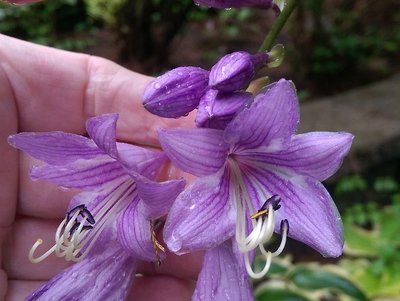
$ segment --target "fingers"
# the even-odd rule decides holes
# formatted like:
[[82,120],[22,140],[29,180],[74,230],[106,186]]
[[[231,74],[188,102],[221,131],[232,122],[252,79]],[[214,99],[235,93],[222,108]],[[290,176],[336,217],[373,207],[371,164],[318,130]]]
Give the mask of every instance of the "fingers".
[[72,197],[80,191],[73,189],[63,189],[52,183],[41,180],[34,181],[29,177],[29,172],[33,166],[42,164],[40,162],[21,152],[20,157],[20,166],[19,164],[20,172],[20,184],[18,208],[18,213],[25,216],[47,218],[45,219],[63,218],[66,214],[69,202]]
[[195,282],[193,281],[184,280],[172,277],[162,276],[158,276],[154,277],[138,277],[136,278],[131,292],[126,301],[132,300],[139,301],[157,300],[170,301],[190,301],[195,287]]
[[132,72],[107,60],[82,54],[73,53],[36,45],[0,35],[0,54],[4,71],[8,78],[18,108],[20,131],[44,131],[59,130],[84,134],[84,127],[86,119],[92,116],[112,112],[121,113],[117,131],[120,139],[141,144],[158,145],[157,140],[156,129],[162,127],[173,127],[181,125],[192,125],[193,116],[185,119],[164,119],[154,116],[145,110],[142,104],[142,97],[145,87],[152,78]]
[[15,223],[11,232],[4,242],[3,265],[9,279],[20,280],[45,280],[49,279],[67,267],[71,264],[62,258],[58,258],[53,254],[38,264],[34,264],[29,261],[28,256],[29,251],[34,243],[39,238],[43,239],[43,244],[38,247],[34,255],[37,257],[44,253],[54,245],[54,236],[60,220],[47,220],[32,218],[18,218]]
[[34,291],[42,285],[45,283],[42,281],[34,281],[16,280],[12,280],[10,281],[9,281],[7,294],[4,300],[6,301],[10,301],[23,300]]
[[1,156],[0,171],[0,188],[0,227],[5,227],[11,224],[14,217],[17,197],[18,177],[18,170],[16,167],[18,163],[18,155],[17,151],[9,146],[7,142],[7,137],[11,134],[16,132],[18,127],[17,122],[17,113],[15,104],[13,101],[13,95],[9,87],[9,83],[5,74],[0,67],[0,88],[0,118],[1,122],[0,131],[0,152]]
[[[127,300],[142,301],[154,300],[155,301],[161,300],[166,301],[190,301],[196,284],[192,281],[183,280],[172,277],[160,276],[154,277],[138,277],[135,281]],[[24,300],[29,295],[45,283],[40,281],[13,280],[9,282],[7,297],[3,300],[7,301]]]
[[[39,238],[43,239],[43,244],[39,246],[34,255],[37,257],[44,253],[54,245],[54,238],[55,232],[61,220],[48,220],[25,217],[17,219],[10,234],[6,239],[3,257],[4,259],[4,268],[10,279],[19,280],[45,280],[52,277],[70,265],[70,263],[61,258],[57,257],[53,254],[38,264],[34,264],[29,261],[28,256],[29,251],[34,243]],[[159,268],[156,263],[150,263],[148,262],[139,264],[138,273],[146,275],[162,275],[171,276],[184,279],[196,279],[202,265],[203,256],[203,252],[195,252],[180,256],[168,252],[166,260],[164,260]]]

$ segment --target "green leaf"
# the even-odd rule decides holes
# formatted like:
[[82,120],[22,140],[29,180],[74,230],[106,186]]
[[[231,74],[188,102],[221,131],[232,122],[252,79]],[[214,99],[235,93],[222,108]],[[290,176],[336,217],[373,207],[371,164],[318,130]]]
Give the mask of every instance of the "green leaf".
[[309,301],[308,299],[303,296],[290,291],[286,289],[268,288],[264,288],[259,290],[256,294],[256,300],[259,301]]
[[[270,276],[284,274],[287,272],[288,268],[284,264],[279,262],[276,260],[271,263],[271,266],[268,272],[269,277]],[[262,270],[265,264],[265,260],[263,256],[256,256],[254,261],[253,266],[256,271]]]
[[302,267],[297,268],[291,273],[290,278],[297,287],[304,289],[316,290],[326,288],[336,289],[347,295],[352,297],[358,300],[367,300],[365,294],[356,286],[349,280],[335,274],[329,272],[318,270],[318,271]]
[[379,242],[379,234],[373,231],[368,231],[356,226],[352,225],[346,225],[345,223],[344,229],[346,245],[345,250],[346,254],[359,256],[363,255],[370,256],[377,256],[380,250],[379,246],[374,242]]

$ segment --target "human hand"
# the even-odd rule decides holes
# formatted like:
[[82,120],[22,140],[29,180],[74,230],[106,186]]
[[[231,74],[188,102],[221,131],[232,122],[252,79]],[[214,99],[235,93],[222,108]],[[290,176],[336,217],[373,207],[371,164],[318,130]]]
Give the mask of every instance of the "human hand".
[[[0,231],[2,270],[0,270],[0,299],[11,300],[21,300],[49,279],[69,265],[66,261],[53,255],[37,265],[30,263],[27,256],[29,249],[39,236],[45,241],[41,248],[45,249],[51,246],[55,230],[66,212],[69,200],[77,191],[60,189],[56,185],[41,181],[32,182],[29,177],[29,170],[35,162],[31,157],[10,147],[7,142],[7,136],[23,131],[53,131],[57,130],[85,135],[85,120],[93,116],[110,112],[118,112],[120,116],[117,129],[118,139],[124,141],[147,146],[158,146],[156,129],[162,127],[172,127],[193,124],[191,115],[185,119],[161,119],[150,114],[142,106],[141,99],[144,88],[151,78],[127,70],[109,61],[100,58],[43,47],[0,35],[0,154],[1,159],[0,172],[0,207]],[[149,263],[143,263],[138,272],[146,275],[134,282],[135,291],[128,300],[164,300],[190,300],[194,285],[194,281],[201,266],[201,254],[194,254],[178,257],[168,253],[167,259],[159,268]],[[177,177],[182,176],[178,171],[168,168],[164,170],[164,177]]]

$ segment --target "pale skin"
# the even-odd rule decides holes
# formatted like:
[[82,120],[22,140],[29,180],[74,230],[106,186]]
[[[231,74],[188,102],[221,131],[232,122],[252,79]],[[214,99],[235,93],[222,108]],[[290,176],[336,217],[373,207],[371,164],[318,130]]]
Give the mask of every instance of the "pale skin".
[[[65,214],[69,200],[78,191],[62,190],[53,184],[42,181],[32,181],[29,177],[29,169],[36,163],[33,159],[9,146],[6,139],[9,135],[24,131],[62,131],[85,135],[85,122],[88,118],[108,112],[116,112],[120,114],[117,129],[118,140],[154,147],[158,147],[156,129],[162,127],[190,126],[193,122],[191,116],[185,119],[162,119],[148,113],[141,104],[144,88],[151,78],[125,69],[105,59],[43,47],[0,35],[0,209],[0,239],[2,246],[0,250],[1,265],[0,276],[0,300],[14,301],[21,300],[53,276],[69,265],[66,261],[53,255],[39,264],[30,263],[27,255],[31,246],[39,237],[44,240],[44,244],[38,248],[37,252],[44,251],[54,243],[54,231]],[[168,254],[167,259],[158,268],[156,263],[142,263],[138,271],[146,275],[135,281],[133,290],[128,300],[165,300],[182,301],[191,299],[197,275],[201,267],[202,257],[199,253],[182,256]],[[168,167],[163,170],[163,178],[183,176],[173,169]]]

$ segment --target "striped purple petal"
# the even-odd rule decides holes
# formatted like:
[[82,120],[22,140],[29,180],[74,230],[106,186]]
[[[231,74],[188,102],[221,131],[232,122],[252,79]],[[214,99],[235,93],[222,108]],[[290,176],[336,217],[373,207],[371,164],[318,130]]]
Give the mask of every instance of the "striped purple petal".
[[58,274],[24,300],[26,301],[69,300],[125,300],[129,292],[134,279],[136,267],[136,262],[117,244],[111,242],[99,249],[99,253],[93,253],[81,261],[75,264]]
[[118,159],[118,153],[116,143],[116,125],[118,118],[118,114],[106,114],[98,116],[89,119],[86,123],[86,128],[89,135],[100,149],[102,150],[114,159]]
[[227,300],[236,301],[249,301],[254,300],[253,290],[246,273],[237,262],[236,257],[232,250],[232,245],[230,241],[228,241],[214,248],[207,250],[204,257],[203,266],[198,278],[195,291],[192,298],[192,301],[207,301],[211,300],[218,301],[223,301]]
[[348,133],[320,132],[311,132],[304,134],[293,136],[292,140],[288,148],[284,150],[276,152],[266,152],[261,148],[244,151],[237,155],[238,160],[244,162],[251,162],[251,164],[262,166],[273,169],[275,165],[281,168],[287,168],[296,173],[314,178],[322,182],[336,172],[342,162],[344,157],[350,149],[354,136]]
[[166,181],[161,183],[152,181],[140,175],[134,176],[137,187],[138,194],[143,204],[143,210],[142,214],[148,219],[154,219],[159,218],[167,213],[175,200],[179,194],[185,187],[185,182],[183,179],[177,180],[172,180]]
[[167,244],[169,249],[178,254],[186,253],[195,250],[213,248],[233,236],[235,229],[235,211],[229,199],[229,176],[226,172],[222,177],[219,175],[215,175],[203,177],[197,180],[180,194],[174,203],[168,215],[164,229],[164,240]]
[[143,213],[143,205],[140,201],[139,197],[137,197],[132,201],[131,201],[118,218],[117,223],[117,238],[126,252],[136,259],[148,261],[155,261],[156,259],[155,252],[151,238],[150,220],[145,217]]
[[336,207],[331,197],[324,187],[320,182],[309,177],[299,175],[294,173],[290,173],[286,170],[277,168],[270,170],[265,169],[258,166],[247,166],[244,178],[249,191],[257,192],[258,195],[262,195],[261,191],[268,195],[279,195],[281,198],[281,208],[276,211],[277,222],[275,230],[279,232],[279,227],[281,220],[287,219],[290,227],[289,236],[308,245],[316,250],[326,257],[336,257],[342,255],[343,245],[343,235],[341,219]]
[[275,83],[256,95],[254,102],[250,107],[243,110],[231,121],[225,130],[224,137],[227,142],[236,144],[236,148],[250,149],[273,144],[280,145],[284,145],[289,142],[296,129],[299,122],[299,107],[295,89],[292,82],[283,79]]
[[89,160],[103,154],[92,140],[78,135],[61,132],[38,133],[27,132],[25,133],[20,133],[15,135],[9,136],[8,141],[12,146],[21,150],[33,157],[49,164],[58,165],[67,164],[79,159],[84,159]]
[[195,121],[197,127],[201,127],[221,129],[225,129],[227,125],[234,117],[238,112],[247,106],[249,106],[253,99],[252,93],[242,92],[223,93],[213,89],[210,89],[202,98],[199,105]]
[[127,177],[127,174],[119,162],[112,159],[108,156],[104,155],[94,160],[78,160],[72,163],[63,166],[51,165],[45,165],[33,167],[30,174],[32,179],[36,180],[40,179],[49,181],[58,185],[68,188],[77,188],[85,190],[90,190],[99,188],[112,181],[122,177]]
[[117,143],[117,148],[119,156],[119,162],[121,163],[128,173],[131,171],[138,173],[150,179],[155,179],[162,165],[165,161],[167,159],[164,153],[160,151],[152,150],[137,146],[125,143]]
[[178,167],[187,172],[197,176],[209,175],[218,171],[224,164],[227,158],[229,147],[222,139],[223,131],[215,129],[207,129],[203,128],[195,129],[185,129],[161,129],[158,131],[160,143],[164,151],[171,161]]

